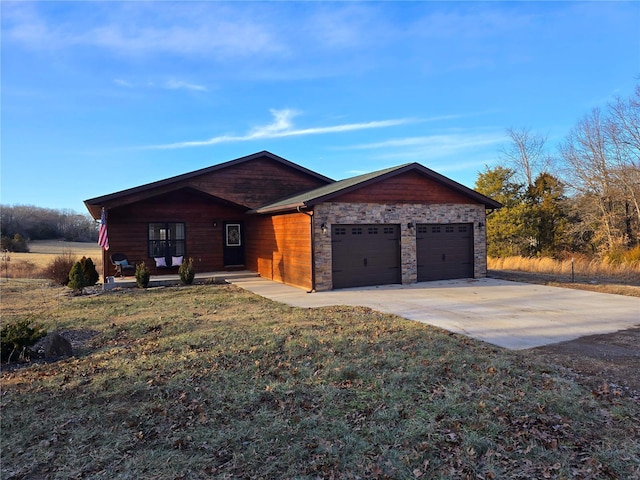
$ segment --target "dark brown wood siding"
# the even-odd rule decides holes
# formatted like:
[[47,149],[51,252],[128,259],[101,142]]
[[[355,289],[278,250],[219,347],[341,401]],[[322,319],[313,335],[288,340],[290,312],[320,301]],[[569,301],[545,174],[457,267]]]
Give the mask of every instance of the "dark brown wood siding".
[[477,202],[447,187],[416,172],[407,172],[407,173],[396,176],[345,194],[330,200],[334,202],[357,203],[414,203],[437,204],[449,203],[458,204],[475,203]]
[[[153,275],[177,272],[177,268],[167,269],[156,269],[153,259],[148,257],[148,226],[150,222],[181,222],[185,224],[186,247],[186,256],[193,258],[196,272],[223,270],[222,248],[223,244],[223,221],[244,220],[244,210],[226,205],[220,202],[193,193],[178,191],[128,205],[115,208],[108,211],[108,232],[110,248],[107,254],[124,253],[130,261],[138,263],[144,261]],[[108,260],[106,275],[115,275],[115,269]],[[218,226],[212,226],[215,220]]]
[[193,179],[190,183],[193,187],[240,204],[254,208],[275,200],[325,185],[322,181],[268,158],[264,157],[218,171],[206,178]]
[[263,277],[307,289],[312,288],[311,274],[311,237],[310,230],[311,220],[309,216],[301,213],[296,213],[267,217],[257,217],[250,222],[251,230],[247,243],[247,268],[256,271]]
[[323,186],[326,182],[267,157],[262,157],[218,170],[149,190],[133,193],[124,197],[115,199],[112,204],[107,204],[107,209],[124,203],[133,203],[173,191],[179,188],[191,187],[240,205],[255,208],[278,199]]

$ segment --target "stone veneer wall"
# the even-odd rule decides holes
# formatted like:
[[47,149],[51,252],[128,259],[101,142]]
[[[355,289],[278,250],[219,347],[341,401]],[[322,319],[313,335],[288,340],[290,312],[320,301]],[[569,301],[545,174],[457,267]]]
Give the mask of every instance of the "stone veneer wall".
[[[335,224],[400,224],[401,242],[401,254],[402,284],[408,284],[417,282],[416,236],[415,229],[411,231],[407,225],[410,221],[415,224],[432,223],[440,224],[455,223],[473,223],[474,253],[474,274],[476,278],[486,276],[486,229],[478,226],[479,222],[486,223],[484,205],[478,204],[385,204],[363,203],[323,203],[314,208],[313,220],[315,224],[315,271],[316,281],[315,288],[319,291],[332,289],[332,260],[331,227]],[[327,233],[323,235],[321,227],[324,222],[328,227]]]

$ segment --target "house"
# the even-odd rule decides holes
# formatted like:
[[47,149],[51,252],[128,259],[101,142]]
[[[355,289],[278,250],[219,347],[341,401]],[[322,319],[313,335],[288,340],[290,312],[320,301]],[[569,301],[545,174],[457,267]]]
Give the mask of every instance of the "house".
[[415,162],[338,181],[333,180],[268,152],[264,151],[221,164],[84,201],[91,215],[98,220],[104,207],[107,219],[110,250],[102,253],[105,276],[116,273],[108,254],[122,252],[133,262],[144,261],[154,275],[178,270],[177,264],[184,258],[192,257],[197,272],[243,269],[256,271],[263,277],[312,291],[369,285],[406,284],[429,280],[482,277],[486,275],[486,244],[485,225],[486,211],[500,208],[501,204]]

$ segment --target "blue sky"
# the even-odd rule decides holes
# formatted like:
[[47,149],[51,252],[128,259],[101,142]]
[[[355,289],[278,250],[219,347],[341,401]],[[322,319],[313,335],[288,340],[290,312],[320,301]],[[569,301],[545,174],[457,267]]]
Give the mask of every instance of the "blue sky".
[[506,128],[528,128],[547,137],[550,153],[583,116],[617,96],[629,97],[640,77],[640,2],[230,2],[2,2],[1,8],[1,204],[26,204],[85,212],[83,200],[187,172],[266,150],[335,179],[415,161],[472,188],[479,171],[498,162],[500,147],[507,143]]

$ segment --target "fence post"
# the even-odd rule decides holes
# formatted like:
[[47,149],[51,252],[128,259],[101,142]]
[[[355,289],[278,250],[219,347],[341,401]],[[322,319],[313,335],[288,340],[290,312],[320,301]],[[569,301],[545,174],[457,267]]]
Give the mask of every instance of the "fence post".
[[571,263],[571,282],[574,283],[574,259],[572,256]]

